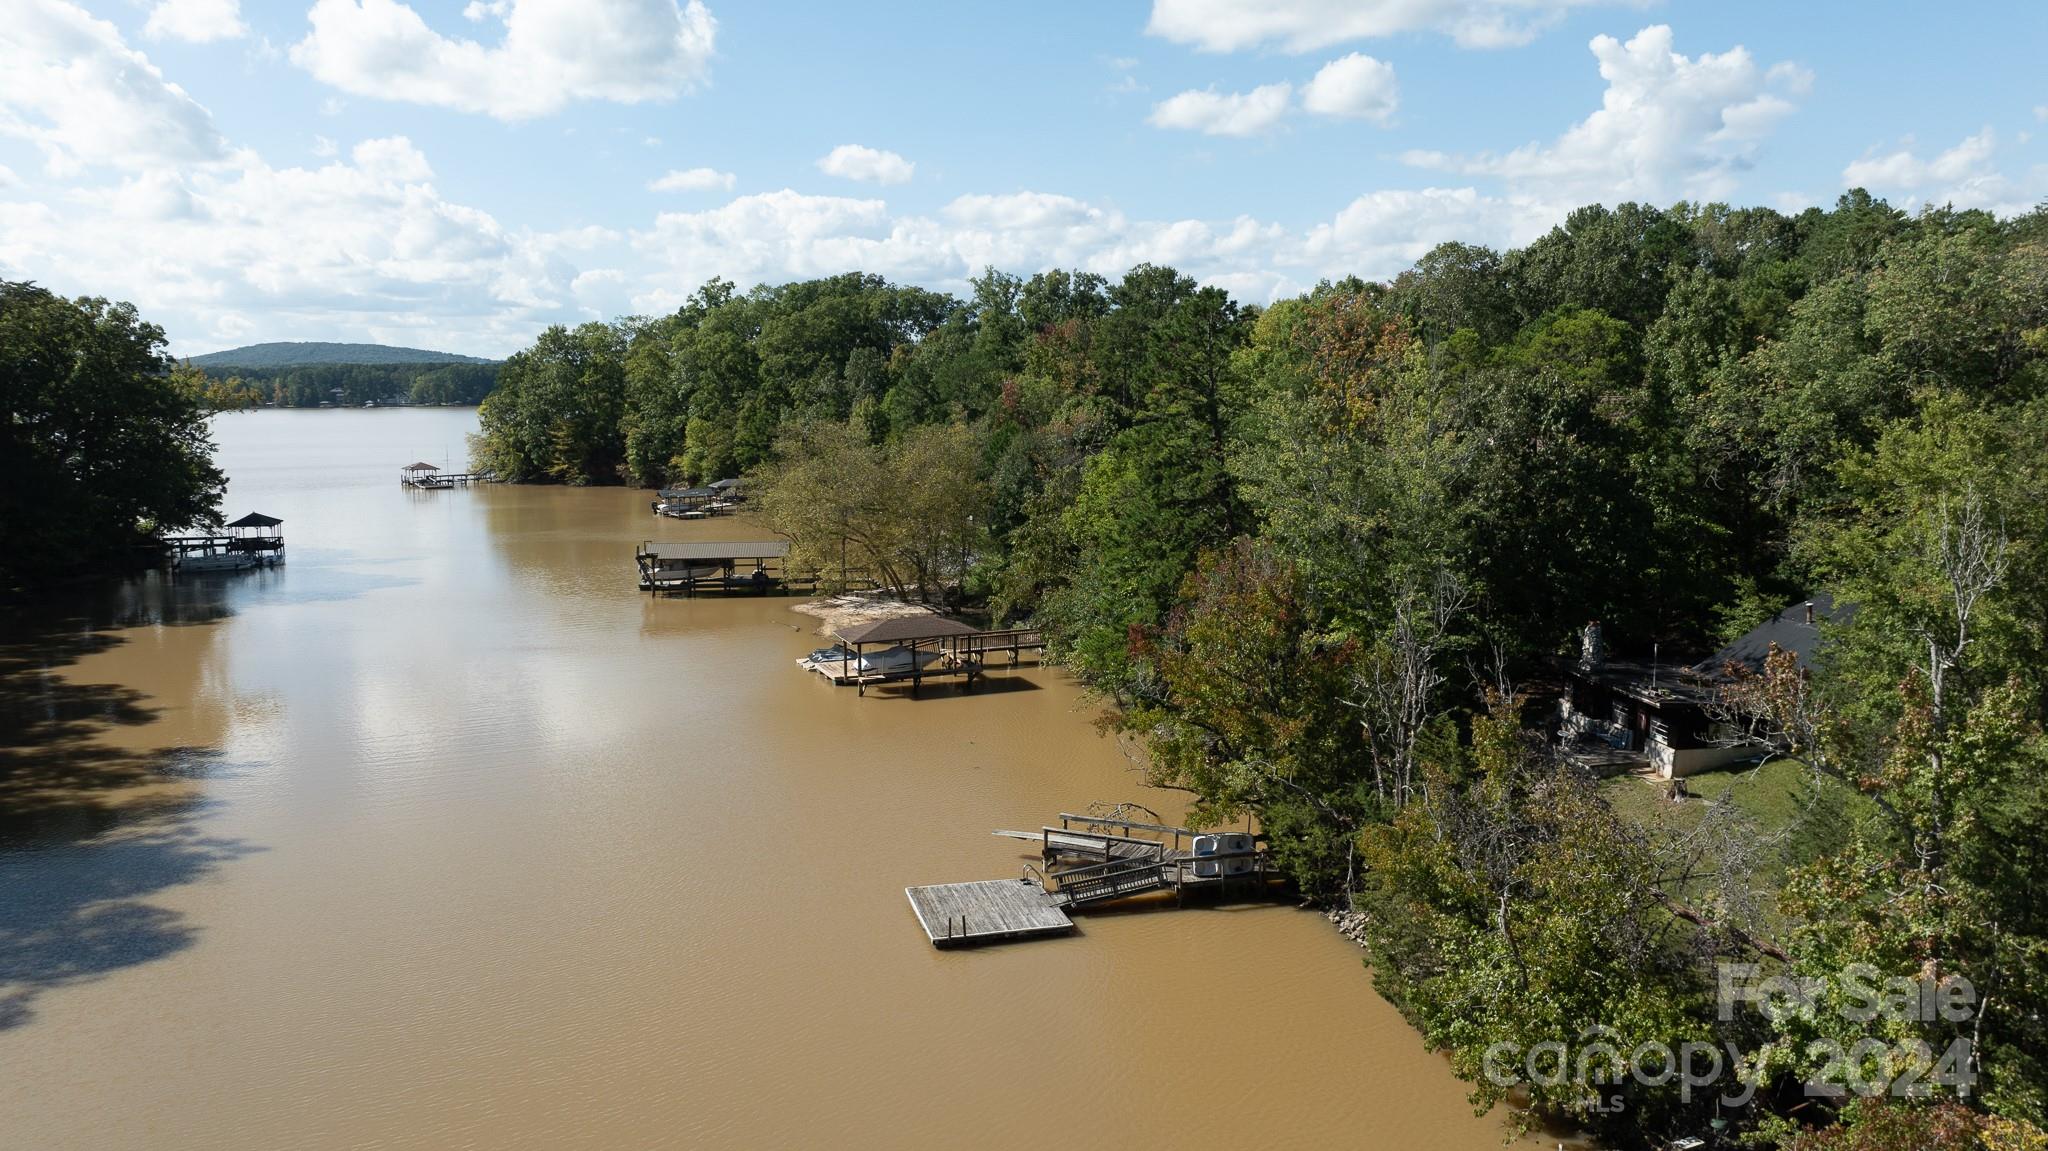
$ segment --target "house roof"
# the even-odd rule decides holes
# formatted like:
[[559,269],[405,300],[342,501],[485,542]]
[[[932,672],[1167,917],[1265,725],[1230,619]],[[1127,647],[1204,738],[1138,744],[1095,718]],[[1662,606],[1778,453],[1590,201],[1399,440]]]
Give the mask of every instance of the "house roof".
[[736,478],[727,478],[714,481],[710,486],[711,488],[721,490],[738,486],[741,481]]
[[920,615],[892,618],[846,627],[835,634],[841,641],[849,643],[897,642],[974,634],[979,630],[966,624],[937,615]]
[[256,528],[273,527],[281,525],[283,520],[253,511],[243,517],[226,525],[230,528]]
[[1847,621],[1854,613],[1854,605],[1837,605],[1830,594],[1818,591],[1809,599],[1792,604],[1765,623],[1755,628],[1691,669],[1700,675],[1716,678],[1723,676],[1731,664],[1759,673],[1773,645],[1794,655],[1801,671],[1811,671],[1814,666],[1813,657],[1821,637],[1818,624],[1833,620]]

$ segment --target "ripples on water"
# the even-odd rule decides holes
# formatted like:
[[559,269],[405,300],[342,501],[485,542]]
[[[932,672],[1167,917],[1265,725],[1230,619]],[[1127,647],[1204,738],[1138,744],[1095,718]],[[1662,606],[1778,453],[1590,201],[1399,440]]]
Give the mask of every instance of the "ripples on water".
[[853,695],[793,670],[814,639],[786,600],[649,600],[633,589],[630,553],[636,540],[747,535],[743,523],[655,521],[641,492],[500,487],[434,492],[401,490],[395,469],[417,457],[459,466],[473,411],[257,412],[218,420],[230,518],[254,509],[285,518],[289,564],[276,572],[139,582],[66,605],[0,641],[0,1125],[11,1147],[162,1147],[628,1145],[767,1147],[1034,1146],[1085,1123],[1093,1142],[1480,1149],[1500,1145],[1497,1124],[1470,1115],[1461,1088],[1369,987],[1356,954],[1312,915],[1275,907],[1087,917],[1075,938],[962,953],[934,953],[904,903],[905,885],[1015,875],[1028,858],[990,834],[1102,800],[1138,799],[1172,816],[1174,797],[1145,791],[1073,686],[1051,670],[999,671],[994,692]]

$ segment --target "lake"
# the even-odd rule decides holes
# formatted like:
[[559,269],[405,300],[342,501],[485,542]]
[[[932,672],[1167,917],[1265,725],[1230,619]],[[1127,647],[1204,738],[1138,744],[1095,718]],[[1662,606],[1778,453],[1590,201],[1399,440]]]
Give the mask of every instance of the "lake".
[[782,599],[651,599],[635,589],[632,549],[642,538],[737,538],[744,524],[656,519],[644,491],[503,486],[424,492],[400,487],[398,467],[419,458],[461,470],[473,409],[245,412],[216,421],[230,519],[253,509],[284,518],[289,563],[276,571],[141,580],[71,597],[0,638],[0,1143],[21,1148],[538,1147],[1220,1146],[1491,1150],[1503,1132],[1372,987],[1359,952],[1315,913],[1274,905],[1085,915],[1073,937],[943,953],[930,946],[904,898],[906,885],[1018,876],[1036,849],[989,835],[1102,802],[1133,800],[1177,819],[1178,798],[1142,787],[1131,751],[1097,732],[1095,706],[1056,668],[997,668],[981,691],[853,692],[795,669],[817,623]]

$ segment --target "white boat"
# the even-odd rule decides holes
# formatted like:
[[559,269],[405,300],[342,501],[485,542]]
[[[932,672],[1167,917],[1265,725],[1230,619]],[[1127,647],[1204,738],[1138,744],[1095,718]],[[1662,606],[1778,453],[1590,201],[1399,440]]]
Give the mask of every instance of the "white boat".
[[881,675],[900,674],[923,668],[940,658],[940,653],[933,650],[913,649],[902,647],[893,647],[861,656],[852,661],[856,671],[863,675]]

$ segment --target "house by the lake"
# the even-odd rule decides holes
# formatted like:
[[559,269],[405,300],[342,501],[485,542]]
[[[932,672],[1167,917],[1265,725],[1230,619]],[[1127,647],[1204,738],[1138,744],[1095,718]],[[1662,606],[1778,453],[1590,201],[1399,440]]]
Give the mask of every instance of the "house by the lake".
[[1823,593],[1790,606],[1708,658],[1691,664],[1609,657],[1598,622],[1589,623],[1582,634],[1580,658],[1567,669],[1559,736],[1568,757],[1596,771],[1646,770],[1668,780],[1758,756],[1764,749],[1718,717],[1716,694],[1720,687],[1739,675],[1759,673],[1773,648],[1794,654],[1801,671],[1811,670],[1822,623],[1847,613]]

